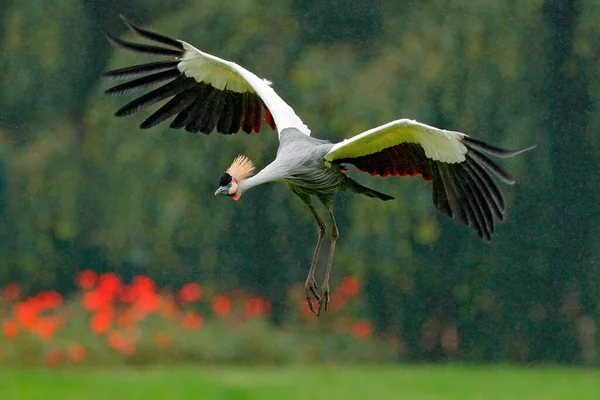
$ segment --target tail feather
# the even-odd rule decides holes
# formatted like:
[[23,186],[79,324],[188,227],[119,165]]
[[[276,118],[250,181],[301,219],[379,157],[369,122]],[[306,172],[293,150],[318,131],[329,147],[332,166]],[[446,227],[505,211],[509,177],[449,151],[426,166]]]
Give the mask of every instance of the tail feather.
[[392,200],[395,198],[388,195],[369,188],[362,185],[348,177],[346,177],[347,179],[345,183],[346,185],[346,189],[356,193],[362,194],[372,198],[376,198],[380,199],[384,201]]

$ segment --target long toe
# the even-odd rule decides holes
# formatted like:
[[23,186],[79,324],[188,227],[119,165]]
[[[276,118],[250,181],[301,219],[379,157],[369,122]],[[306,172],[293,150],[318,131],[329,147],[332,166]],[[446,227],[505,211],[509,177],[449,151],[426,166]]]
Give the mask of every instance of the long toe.
[[312,278],[308,277],[305,283],[305,298],[311,311],[314,313],[318,313],[313,303],[313,299],[317,301],[318,306],[316,307],[320,307],[321,297],[318,291],[316,281]]
[[318,301],[318,307],[317,316],[319,316],[320,315],[322,311],[327,311],[328,309],[329,297],[329,286],[327,285],[323,285],[321,292],[320,298]]

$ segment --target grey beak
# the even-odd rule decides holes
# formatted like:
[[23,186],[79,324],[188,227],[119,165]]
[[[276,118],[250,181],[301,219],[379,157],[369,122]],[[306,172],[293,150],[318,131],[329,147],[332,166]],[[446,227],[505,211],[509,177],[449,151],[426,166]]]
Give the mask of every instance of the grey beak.
[[215,192],[215,196],[220,195],[227,195],[229,190],[229,188],[224,186],[220,186]]

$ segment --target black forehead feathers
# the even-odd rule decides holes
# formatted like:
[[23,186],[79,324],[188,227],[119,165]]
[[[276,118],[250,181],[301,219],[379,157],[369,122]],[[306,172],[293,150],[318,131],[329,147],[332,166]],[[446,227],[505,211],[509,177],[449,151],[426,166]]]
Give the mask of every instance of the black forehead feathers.
[[222,174],[219,181],[219,185],[221,186],[225,186],[229,184],[232,180],[232,177],[226,172]]

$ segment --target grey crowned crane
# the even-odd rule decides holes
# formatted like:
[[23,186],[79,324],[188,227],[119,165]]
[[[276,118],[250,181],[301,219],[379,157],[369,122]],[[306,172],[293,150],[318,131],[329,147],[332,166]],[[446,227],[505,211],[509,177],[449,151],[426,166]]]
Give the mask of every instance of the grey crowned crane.
[[[150,128],[172,117],[170,128],[209,134],[214,131],[224,134],[259,132],[263,121],[272,129],[278,131],[279,145],[275,160],[254,175],[254,164],[245,156],[238,156],[221,177],[215,195],[228,196],[237,201],[246,190],[264,183],[277,181],[286,183],[307,206],[318,225],[318,238],[305,285],[305,296],[311,310],[318,315],[328,307],[330,272],[338,234],[333,209],[333,198],[338,191],[348,191],[387,201],[392,197],[361,185],[346,174],[346,165],[352,164],[362,171],[381,176],[417,176],[432,182],[434,206],[444,214],[474,228],[483,240],[490,241],[497,221],[504,221],[506,205],[503,195],[494,178],[510,185],[516,181],[489,157],[509,158],[533,148],[511,151],[487,144],[462,133],[440,129],[408,119],[400,119],[374,128],[338,143],[311,137],[310,131],[290,106],[276,94],[269,82],[240,66],[201,51],[186,42],[174,39],[137,27],[123,18],[128,28],[136,34],[157,44],[142,44],[127,42],[109,35],[110,43],[131,51],[169,57],[165,60],[105,72],[107,78],[132,80],[106,90],[108,95],[120,95],[161,83],[167,82],[125,105],[116,112],[116,116],[126,116],[164,100],[170,99],[139,125],[143,129]],[[323,283],[319,288],[315,279],[316,264],[327,226],[314,208],[313,201],[314,196],[325,206],[331,226],[331,243]]]

